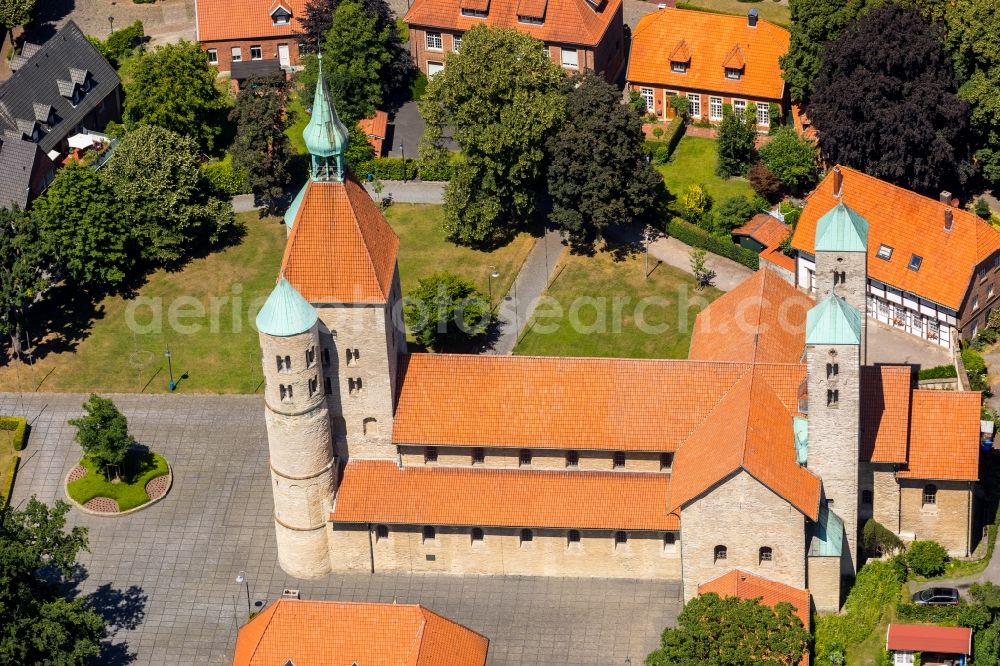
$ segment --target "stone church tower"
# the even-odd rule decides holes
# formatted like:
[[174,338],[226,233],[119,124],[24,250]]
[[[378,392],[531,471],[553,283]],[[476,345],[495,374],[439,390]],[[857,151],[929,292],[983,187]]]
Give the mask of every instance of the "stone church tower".
[[806,326],[806,357],[808,369],[808,423],[809,435],[808,468],[822,479],[824,509],[843,521],[844,543],[841,560],[841,573],[853,574],[857,566],[859,446],[860,422],[860,369],[864,359],[866,267],[868,223],[854,211],[840,203],[818,221],[816,255],[817,305],[808,312]]
[[287,573],[300,578],[316,578],[331,572],[325,530],[336,479],[336,466],[333,451],[329,416],[320,379],[319,349],[319,322],[315,309],[282,277],[256,318],[262,352],[265,383],[265,414],[268,437],[279,564]]

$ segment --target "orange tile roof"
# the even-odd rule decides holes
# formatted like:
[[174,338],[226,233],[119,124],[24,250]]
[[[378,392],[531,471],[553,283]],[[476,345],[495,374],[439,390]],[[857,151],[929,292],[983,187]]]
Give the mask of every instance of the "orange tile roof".
[[518,22],[518,9],[523,0],[491,0],[486,18],[476,18],[461,15],[460,8],[461,0],[415,0],[403,19],[409,26],[422,26],[457,32],[463,32],[477,25],[512,28],[547,43],[555,43],[593,47],[597,46],[613,21],[621,21],[622,0],[609,0],[597,11],[585,0],[549,0],[545,9],[544,23],[540,25]]
[[[872,278],[957,311],[961,306],[977,264],[987,259],[1000,248],[1000,233],[976,215],[957,208],[953,208],[953,228],[949,232],[944,229],[944,215],[948,205],[912,192],[852,169],[841,166],[843,202],[869,221],[868,246],[868,274]],[[832,171],[809,196],[793,237],[792,246],[799,250],[813,254],[817,220],[839,202],[833,191]],[[882,243],[894,249],[888,261],[876,257]],[[924,259],[918,271],[909,270],[908,265],[913,254]]]
[[782,252],[779,246],[773,246],[762,250],[759,255],[761,261],[769,262],[786,270],[794,274],[796,269],[795,260]]
[[[733,384],[750,369],[748,364],[660,360],[472,355],[411,354],[406,361],[393,428],[393,443],[408,444],[592,449],[632,451],[675,451]],[[460,386],[462,400],[441,399],[452,394]]]
[[279,4],[292,12],[292,20],[286,25],[274,25],[270,13],[279,5],[272,0],[198,0],[196,4],[197,38],[201,42],[237,40],[268,37],[291,37],[296,36],[301,27],[296,19],[303,16],[307,0],[284,0]]
[[342,182],[309,182],[288,240],[282,262],[282,275],[311,303],[385,303],[392,286],[399,240],[367,192],[351,177]]
[[738,69],[744,69],[746,62],[742,50],[737,44],[724,60],[723,64],[725,68]]
[[[742,377],[675,455],[668,510],[677,510],[734,473],[744,470],[811,519],[817,520],[821,486],[819,478],[797,463],[792,426],[794,411],[788,403],[788,395],[782,400],[763,374],[754,371]],[[787,373],[802,377],[802,366],[787,366]]]
[[517,16],[522,17],[528,17],[542,19],[545,17],[547,4],[547,0],[518,0],[517,12]]
[[289,661],[302,666],[345,666],[353,663],[386,666],[484,666],[489,642],[486,637],[418,605],[371,603],[356,603],[279,599],[238,630],[233,666],[279,666]]
[[887,629],[886,649],[892,651],[896,650],[940,653],[956,655],[972,655],[972,629],[960,627],[943,627],[928,625],[915,625],[891,623]]
[[572,472],[511,469],[428,467],[399,467],[394,461],[372,460],[353,460],[346,465],[330,520],[339,523],[372,523],[422,525],[460,525],[465,526],[648,530],[669,531],[679,530],[679,516],[667,512],[664,502],[670,483],[670,475],[661,473]]
[[388,114],[384,111],[377,111],[372,117],[359,120],[358,125],[362,132],[366,135],[377,157],[383,155],[383,142],[387,136]]
[[[756,28],[749,27],[745,16],[720,14],[691,10],[665,8],[642,17],[634,30],[626,78],[629,82],[653,84],[681,90],[698,90],[757,99],[779,99],[783,97],[784,85],[779,59],[788,49],[790,40],[789,31],[760,18]],[[674,48],[683,39],[690,52],[690,65],[685,73],[672,72],[670,64]],[[738,47],[745,62],[745,70],[739,80],[727,79],[725,75],[726,62]]]
[[669,58],[671,62],[686,63],[690,61],[691,57],[691,53],[686,41],[682,38],[671,52]]
[[980,392],[969,392],[926,390],[913,390],[912,399],[909,450],[906,468],[896,473],[898,477],[933,480],[957,480],[978,481],[980,411],[981,397]]
[[698,586],[698,594],[716,593],[721,597],[737,597],[743,599],[760,599],[761,603],[772,607],[783,602],[789,603],[808,631],[810,624],[810,606],[809,591],[767,579],[742,570],[734,570]]
[[801,292],[772,270],[759,270],[755,274],[708,306],[698,314],[693,331],[689,354],[690,360],[778,363],[796,363],[801,362],[804,346],[806,312],[814,305],[812,298]]
[[910,366],[862,366],[860,379],[860,461],[886,463],[902,463],[906,461],[909,435],[911,384],[912,371]]
[[750,237],[768,247],[776,247],[792,233],[789,227],[776,218],[766,213],[758,213],[745,224],[733,230],[732,235],[742,235]]

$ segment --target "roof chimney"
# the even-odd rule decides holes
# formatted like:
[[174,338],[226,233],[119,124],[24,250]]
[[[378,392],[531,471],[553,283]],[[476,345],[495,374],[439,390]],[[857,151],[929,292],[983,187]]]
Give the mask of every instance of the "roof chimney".
[[833,194],[837,197],[842,197],[843,193],[843,175],[839,166],[835,166],[833,170]]
[[950,205],[952,198],[952,194],[948,191],[942,191],[939,195],[939,202]]
[[757,8],[753,8],[749,10],[747,17],[747,23],[749,27],[754,28],[757,26],[758,19],[759,13]]
[[947,231],[951,231],[953,227],[953,210],[949,207],[944,210],[944,229]]

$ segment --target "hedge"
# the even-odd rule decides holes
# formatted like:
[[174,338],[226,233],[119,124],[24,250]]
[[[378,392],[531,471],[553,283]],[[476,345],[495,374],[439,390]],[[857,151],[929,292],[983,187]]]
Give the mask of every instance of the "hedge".
[[645,139],[642,148],[643,153],[653,158],[656,165],[664,164],[668,162],[686,130],[686,124],[680,116],[676,116],[667,126],[664,131],[661,139]]
[[19,451],[24,449],[27,437],[27,423],[25,418],[21,417],[0,417],[0,430],[5,431],[13,431],[13,436],[12,441],[14,449]]
[[0,488],[0,508],[4,508],[8,505],[13,488],[14,482],[19,465],[20,457],[13,455],[9,467],[3,480],[3,484]]
[[958,624],[961,606],[938,606],[920,605],[912,603],[902,603],[897,606],[897,618],[902,621],[941,623]]
[[667,234],[692,247],[699,247],[713,253],[731,259],[756,271],[759,267],[759,258],[758,254],[731,242],[714,237],[702,229],[679,218],[674,218],[667,223],[666,228]]
[[918,373],[918,380],[933,379],[957,378],[957,372],[954,365],[942,365],[925,369],[921,369]]
[[237,195],[250,193],[246,173],[233,167],[231,154],[227,154],[223,160],[210,162],[202,165],[202,170],[206,178],[218,192],[231,197]]
[[[360,178],[366,179],[369,173],[373,174],[375,178],[382,180],[404,180],[404,164],[402,158],[384,157],[386,158],[377,158],[360,164],[357,173]],[[415,180],[418,176],[419,168],[416,160],[407,158],[405,165],[405,180]]]

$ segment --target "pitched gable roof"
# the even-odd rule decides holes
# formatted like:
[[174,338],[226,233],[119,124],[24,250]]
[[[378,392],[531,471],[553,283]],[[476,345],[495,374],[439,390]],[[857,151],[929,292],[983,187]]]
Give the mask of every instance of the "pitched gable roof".
[[[961,306],[977,264],[988,259],[1000,249],[1000,233],[976,215],[904,189],[842,165],[842,201],[869,222],[867,248],[869,277],[957,311]],[[814,253],[817,221],[840,201],[833,191],[833,170],[809,196],[793,236],[792,247],[803,252]],[[910,270],[908,266],[914,254],[923,258],[918,271]],[[888,261],[877,256],[882,244],[893,249]],[[953,222],[950,232],[945,229],[945,213],[952,210]]]
[[[622,0],[609,0],[597,9],[585,0],[550,0],[546,3],[532,2],[526,5],[524,0],[491,0],[488,4],[488,14],[484,19],[461,15],[462,0],[415,0],[403,19],[408,25],[436,28],[461,33],[479,24],[516,29],[544,42],[596,47],[613,21],[621,21]],[[538,17],[540,3],[543,7],[545,21],[541,24],[531,24],[518,21],[518,16]],[[521,15],[522,10],[530,13]]]
[[[51,38],[35,50],[31,51],[31,55],[6,82],[0,83],[0,127],[7,131],[19,131],[24,122],[38,122],[36,109],[46,105],[51,108],[57,121],[52,127],[46,127],[38,143],[43,152],[47,153],[58,146],[66,137],[75,132],[81,121],[103,101],[115,93],[121,82],[114,69],[88,40],[74,22],[70,21]],[[89,75],[92,88],[84,94],[81,87]],[[70,101],[75,91],[80,92],[79,103],[74,107]]]
[[[685,9],[664,8],[642,17],[634,30],[626,78],[629,82],[654,84],[681,90],[697,90],[763,99],[779,99],[783,96],[784,82],[778,59],[788,51],[790,36],[787,30],[765,20],[759,20],[756,27],[749,27],[745,16],[712,13]],[[690,65],[684,73],[672,72],[670,65],[678,44],[683,42],[689,53]],[[736,67],[741,60],[746,69],[740,79],[727,79],[725,67]]]
[[807,631],[810,626],[810,603],[808,591],[764,578],[742,570],[734,570],[698,586],[698,594],[716,593],[721,597],[737,597],[743,599],[759,598],[764,605],[773,606],[783,602],[791,604]]
[[758,213],[746,223],[730,232],[735,236],[748,236],[768,247],[774,247],[781,244],[784,239],[790,235],[791,231],[788,226],[770,214],[764,213]]
[[306,300],[312,303],[355,303],[376,304],[385,303],[392,288],[399,240],[367,192],[350,176],[343,183],[310,181],[304,190],[282,260],[282,274]]
[[291,662],[303,666],[344,666],[353,663],[392,666],[484,666],[487,657],[488,639],[419,605],[401,604],[357,603],[279,599],[239,629],[233,664],[237,666],[274,666]]
[[[296,20],[303,15],[308,0],[282,0],[278,3],[271,0],[199,0],[196,4],[197,40],[204,42],[238,40],[271,37],[293,36],[302,29]],[[271,16],[280,6],[291,12],[292,18],[287,25],[275,25]]]
[[485,527],[665,530],[679,530],[679,516],[666,512],[663,502],[671,481],[670,475],[658,473],[577,472],[449,467],[400,467],[391,460],[353,460],[347,464],[330,518],[331,522],[424,525],[476,525]]
[[883,463],[902,463],[906,462],[909,433],[911,387],[911,366],[863,366],[861,370],[860,383],[860,460]]
[[981,399],[979,392],[914,390],[912,396],[909,448],[906,466],[896,474],[901,478],[909,478],[933,480],[955,480],[974,481],[979,479],[979,414]]
[[43,171],[54,172],[55,166],[45,153],[33,142],[12,138],[0,140],[0,207],[10,207],[15,205],[22,209],[26,208],[32,196],[39,193],[31,191],[32,177]]

